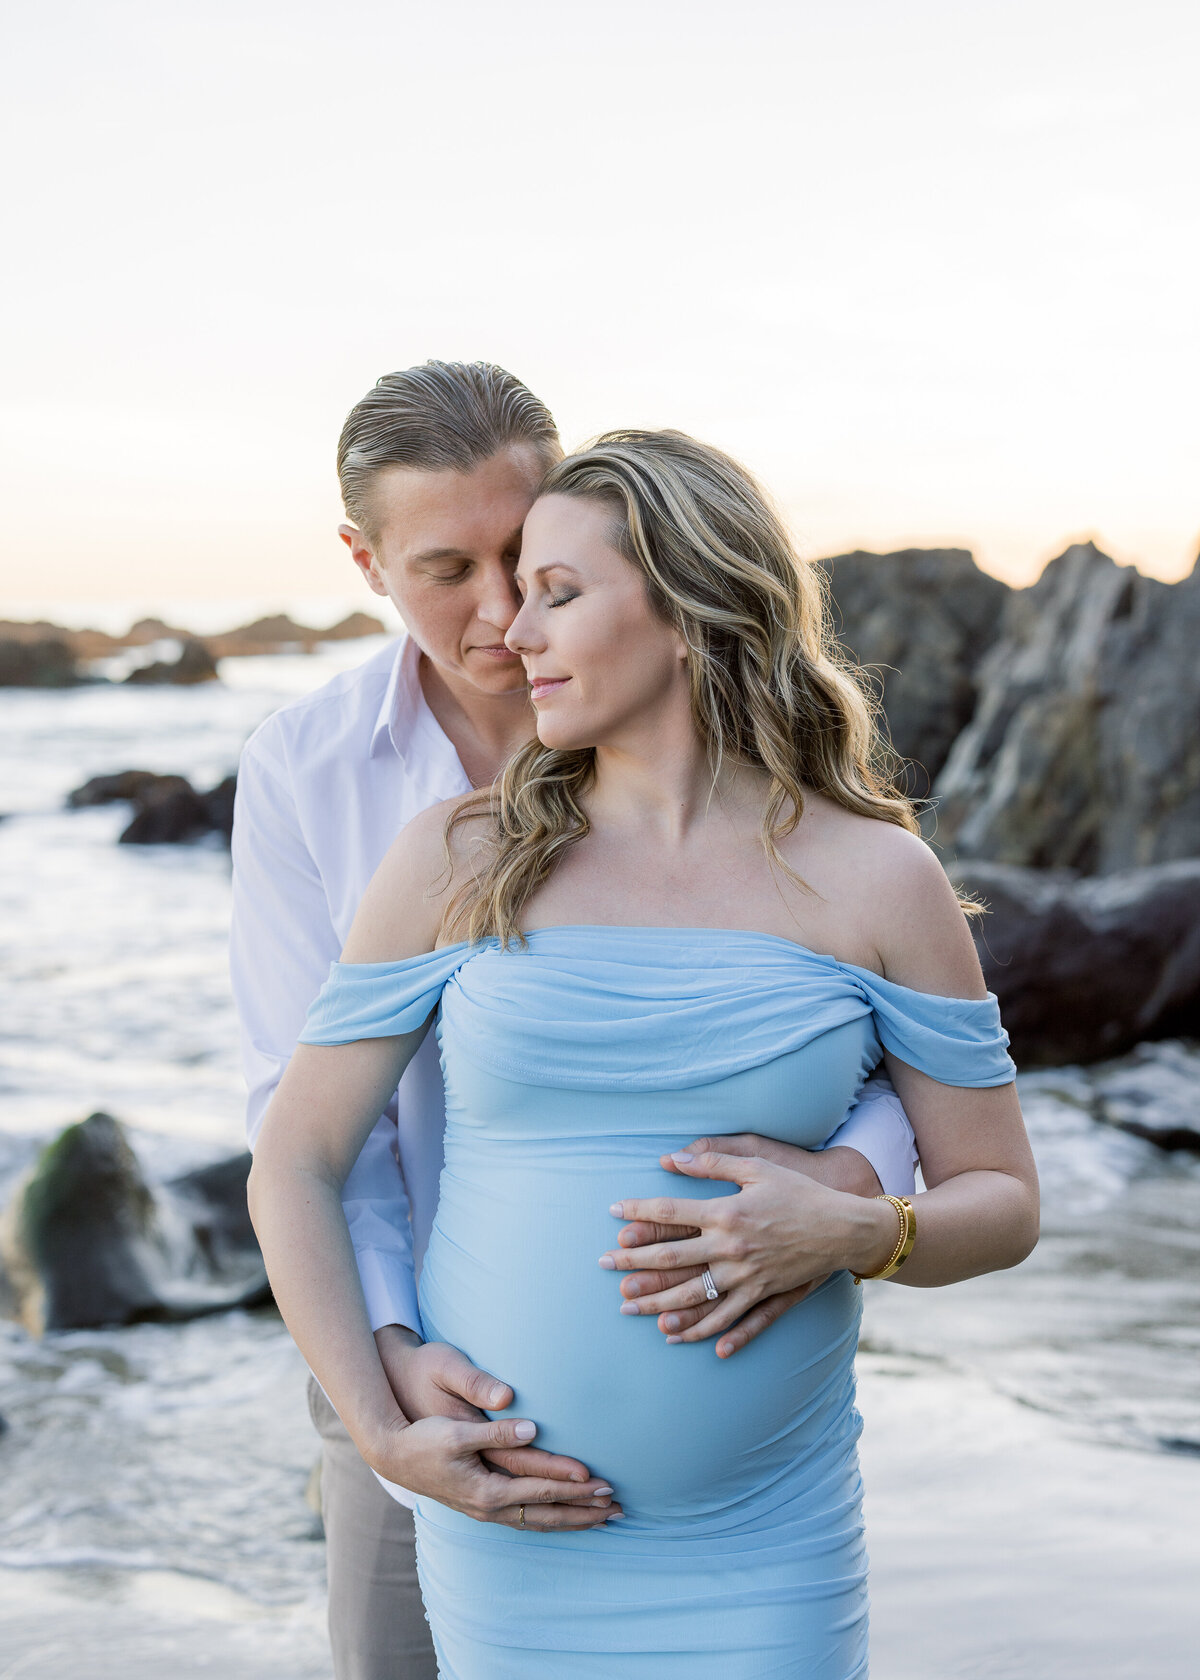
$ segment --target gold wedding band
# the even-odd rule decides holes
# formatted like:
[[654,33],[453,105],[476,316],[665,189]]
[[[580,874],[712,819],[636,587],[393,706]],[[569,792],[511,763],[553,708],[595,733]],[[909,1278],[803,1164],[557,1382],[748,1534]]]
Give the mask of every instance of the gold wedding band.
[[517,1525],[520,1529],[525,1527],[525,1504],[521,1504],[518,1509],[518,1518]]

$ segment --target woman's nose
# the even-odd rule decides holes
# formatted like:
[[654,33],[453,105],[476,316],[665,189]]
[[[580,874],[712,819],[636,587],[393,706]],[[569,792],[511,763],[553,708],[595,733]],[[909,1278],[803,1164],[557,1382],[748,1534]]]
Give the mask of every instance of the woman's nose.
[[527,603],[523,602],[504,637],[505,644],[512,652],[522,655],[535,651],[541,640],[536,633],[536,620]]

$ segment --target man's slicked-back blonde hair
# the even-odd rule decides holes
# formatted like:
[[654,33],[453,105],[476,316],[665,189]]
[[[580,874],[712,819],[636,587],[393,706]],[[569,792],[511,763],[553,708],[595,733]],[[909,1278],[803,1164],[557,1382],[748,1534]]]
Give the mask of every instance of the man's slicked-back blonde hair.
[[[692,716],[708,750],[714,785],[724,765],[749,765],[766,772],[770,783],[761,836],[768,857],[794,879],[777,846],[800,822],[807,786],[849,810],[919,832],[914,808],[895,783],[899,763],[880,726],[878,704],[863,674],[836,645],[832,635],[824,573],[799,560],[781,516],[747,470],[724,453],[678,431],[611,431],[550,468],[538,492],[585,499],[612,510],[612,542],[643,575],[651,608],[678,631],[687,646]],[[548,748],[535,739],[514,754],[493,789],[458,808],[446,827],[448,847],[457,824],[487,815],[485,844],[476,854],[476,867],[448,905],[444,929],[460,938],[520,940],[520,911],[566,850],[590,830],[583,802],[594,777],[594,750]],[[963,898],[968,914],[980,907]]]
[[559,435],[551,412],[518,378],[497,365],[482,361],[454,362],[431,360],[422,365],[382,376],[348,414],[338,442],[337,469],[346,516],[372,540],[378,537],[372,521],[371,488],[379,472],[387,467],[466,472],[508,447],[527,445],[533,449],[542,472],[563,456]]

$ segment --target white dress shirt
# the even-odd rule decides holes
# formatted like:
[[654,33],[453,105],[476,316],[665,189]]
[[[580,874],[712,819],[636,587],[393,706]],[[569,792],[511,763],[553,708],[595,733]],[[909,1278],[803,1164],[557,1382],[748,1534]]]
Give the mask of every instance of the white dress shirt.
[[[310,1004],[339,955],[363,892],[395,836],[419,811],[470,789],[455,750],[425,702],[418,675],[419,648],[404,636],[362,664],[272,714],[248,740],[240,761],[234,817],[231,968],[248,1090],[247,1133],[252,1148],[270,1098],[293,1052]],[[444,1126],[444,1096],[436,1038],[430,1032],[403,1075],[398,1092],[373,1130],[344,1187],[343,1201],[372,1330],[394,1323],[421,1330],[415,1283],[436,1208]],[[912,1129],[886,1076],[879,1074],[864,1087],[857,1104],[829,1144],[847,1144],[865,1156],[890,1194],[912,1194],[916,1157]]]

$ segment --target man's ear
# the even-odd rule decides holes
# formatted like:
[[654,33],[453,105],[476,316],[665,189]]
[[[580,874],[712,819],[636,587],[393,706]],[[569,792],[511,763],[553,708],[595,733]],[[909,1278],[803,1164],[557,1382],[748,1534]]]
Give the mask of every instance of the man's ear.
[[363,575],[372,591],[378,595],[386,597],[388,592],[379,570],[377,560],[366,536],[358,527],[348,523],[338,525],[338,535],[349,548],[352,559]]

